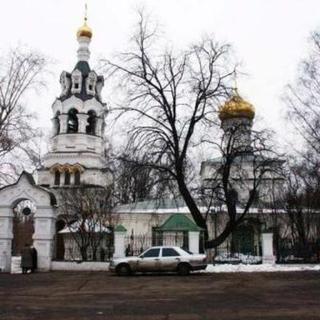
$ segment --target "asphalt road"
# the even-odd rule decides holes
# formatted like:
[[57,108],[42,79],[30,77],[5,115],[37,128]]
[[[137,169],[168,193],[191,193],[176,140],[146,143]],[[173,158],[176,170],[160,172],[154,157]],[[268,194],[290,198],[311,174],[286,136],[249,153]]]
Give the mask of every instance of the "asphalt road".
[[211,320],[240,319],[288,319],[293,320],[320,319],[320,272],[245,273],[231,274],[196,274],[186,277],[182,277],[174,275],[141,275],[122,278],[101,272],[89,273],[59,272],[18,275],[0,274],[0,320],[57,320],[107,319],[146,320],[144,319],[161,320],[182,319],[186,320],[205,319]]

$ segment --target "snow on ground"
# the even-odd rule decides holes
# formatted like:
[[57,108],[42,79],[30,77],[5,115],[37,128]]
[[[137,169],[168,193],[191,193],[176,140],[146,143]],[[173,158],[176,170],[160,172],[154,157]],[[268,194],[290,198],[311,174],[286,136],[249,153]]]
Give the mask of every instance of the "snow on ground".
[[262,257],[261,256],[257,256],[247,255],[239,253],[232,254],[230,253],[222,253],[215,257],[215,261],[217,261],[221,263],[231,263],[236,262],[246,264],[256,264],[262,261]]
[[295,271],[320,271],[320,264],[313,265],[309,264],[302,265],[298,264],[289,265],[269,264],[250,265],[244,264],[239,264],[235,265],[229,264],[217,264],[215,265],[209,264],[203,272],[210,273],[214,273],[237,272],[272,272]]

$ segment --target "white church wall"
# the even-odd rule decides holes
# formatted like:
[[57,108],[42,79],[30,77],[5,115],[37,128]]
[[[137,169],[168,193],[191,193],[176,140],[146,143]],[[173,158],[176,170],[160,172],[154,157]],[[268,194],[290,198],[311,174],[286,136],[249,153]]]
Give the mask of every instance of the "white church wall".
[[92,153],[78,153],[74,152],[76,153],[71,153],[67,154],[63,153],[50,153],[45,156],[44,157],[44,165],[46,168],[50,168],[52,166],[56,164],[80,164],[84,167],[89,168],[104,168],[106,164],[105,164],[104,160],[100,155]]
[[[51,143],[51,152],[93,152],[99,155],[103,154],[105,146],[105,143],[101,137],[90,135],[83,133],[66,133],[64,134],[59,134],[52,138]],[[67,156],[69,155],[64,155]]]

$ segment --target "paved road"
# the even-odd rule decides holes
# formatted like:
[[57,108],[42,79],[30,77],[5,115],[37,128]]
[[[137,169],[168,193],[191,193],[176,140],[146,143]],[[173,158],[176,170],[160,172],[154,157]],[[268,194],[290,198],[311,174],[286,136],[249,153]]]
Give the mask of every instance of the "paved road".
[[144,275],[121,278],[105,273],[99,272],[93,273],[54,272],[28,275],[16,275],[0,274],[0,320],[7,320],[78,320],[87,319],[94,320],[98,319],[119,320],[143,320],[147,319],[158,320],[185,319],[183,320],[214,319],[220,320],[231,319],[274,319],[278,320],[287,319],[293,320],[314,319],[320,319],[320,272],[304,272],[220,274],[197,274],[186,277],[181,277],[174,275]]

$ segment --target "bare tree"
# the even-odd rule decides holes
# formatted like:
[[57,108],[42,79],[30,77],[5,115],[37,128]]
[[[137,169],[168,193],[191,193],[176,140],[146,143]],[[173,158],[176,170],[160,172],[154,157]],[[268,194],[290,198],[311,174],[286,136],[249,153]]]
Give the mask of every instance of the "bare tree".
[[297,80],[294,84],[288,85],[285,97],[288,107],[288,116],[289,120],[303,139],[304,143],[303,149],[296,152],[298,154],[298,158],[290,168],[290,175],[288,175],[288,190],[286,200],[287,212],[291,228],[291,238],[302,247],[305,247],[312,237],[318,237],[320,240],[319,231],[320,227],[318,218],[320,206],[319,200],[320,188],[320,80],[320,32],[313,32],[310,39],[310,52],[308,57],[301,62]]
[[[119,116],[133,114],[132,126],[128,132],[129,138],[127,149],[127,154],[132,156],[131,161],[143,167],[158,171],[174,182],[189,209],[196,224],[205,231],[206,240],[208,240],[207,216],[200,208],[198,187],[191,178],[192,165],[191,156],[192,152],[196,152],[196,147],[204,141],[206,136],[213,126],[217,125],[217,114],[218,108],[226,98],[231,95],[232,89],[229,84],[234,77],[235,66],[231,61],[230,45],[221,45],[209,38],[191,46],[188,50],[175,54],[171,49],[160,54],[160,49],[156,47],[156,32],[150,29],[145,17],[141,13],[137,31],[133,38],[134,46],[133,50],[122,55],[118,63],[107,61],[108,72],[119,77],[121,84],[126,88],[128,95],[128,100],[125,107],[114,108],[113,111],[119,110]],[[230,219],[221,234],[215,239],[207,242],[207,247],[212,247],[222,243],[242,218],[237,219],[235,204],[230,186],[231,176],[231,168],[241,156],[235,152],[223,156],[222,188],[225,193],[225,201]],[[252,194],[249,198],[244,214],[248,211],[255,197],[255,191],[259,185],[261,178],[267,170],[260,159],[259,164],[252,171],[256,176]],[[256,161],[258,151],[251,153],[252,163]],[[268,159],[269,167],[272,160]],[[262,152],[263,146],[258,150]]]
[[115,185],[116,195],[119,203],[124,204],[145,200],[158,199],[166,197],[170,192],[171,196],[174,192],[174,186],[172,182],[172,178],[164,172],[160,172],[150,166],[146,166],[143,164],[147,162],[147,155],[144,155],[145,160],[141,158],[135,159],[134,154],[129,155],[127,154],[122,154],[116,158],[116,178]]
[[133,38],[135,48],[130,52],[123,54],[122,59],[119,63],[107,61],[108,71],[120,77],[120,81],[127,89],[129,102],[126,107],[119,107],[120,115],[131,113],[136,117],[132,128],[129,133],[128,154],[135,154],[135,159],[144,159],[142,165],[153,169],[168,175],[174,180],[192,215],[197,225],[206,230],[206,222],[187,184],[188,180],[187,173],[190,149],[200,140],[199,134],[215,122],[216,111],[222,100],[228,96],[230,90],[228,83],[234,72],[234,66],[230,66],[230,46],[219,44],[210,39],[202,41],[192,46],[187,50],[176,55],[171,51],[160,54],[154,43],[156,32],[150,30],[144,17],[141,13],[137,32]]
[[[314,32],[311,37],[311,51],[309,57],[302,61],[300,67],[297,81],[293,84],[288,85],[285,97],[288,107],[288,118],[294,126],[297,131],[305,141],[308,151],[314,156],[310,160],[310,153],[307,157],[309,161],[311,160],[319,165],[320,141],[320,60],[320,32]],[[303,156],[304,152],[300,154]]]
[[153,188],[155,183],[152,168],[147,168],[139,166],[126,155],[119,156],[119,159],[117,169],[118,176],[116,181],[117,187],[117,191],[119,202],[123,204],[135,202],[144,199],[150,198],[151,194]]
[[320,187],[318,178],[314,172],[310,171],[310,167],[305,165],[304,163],[297,163],[292,165],[291,165],[287,180],[287,191],[285,195],[285,209],[289,231],[289,238],[292,244],[290,245],[296,249],[295,255],[308,259],[315,252],[316,246],[318,251],[320,248]]
[[24,153],[32,158],[36,157],[34,153],[35,149],[31,148],[30,141],[39,134],[36,129],[32,126],[32,121],[35,117],[27,109],[24,100],[27,94],[32,90],[38,90],[44,83],[42,77],[46,64],[46,59],[41,55],[34,52],[17,49],[13,50],[6,56],[0,57],[0,164],[2,168],[0,178],[6,181],[10,174],[15,174],[15,167],[13,163],[7,159],[6,155],[17,149],[17,155]]
[[[71,237],[80,253],[82,261],[86,261],[88,258],[88,251],[92,251],[92,258],[94,261],[98,259],[99,250],[103,249],[103,240],[109,237],[110,238],[115,222],[116,224],[115,215],[110,212],[112,212],[113,202],[113,192],[112,187],[106,188],[102,188],[86,186],[82,186],[76,188],[64,189],[59,192],[60,203],[59,210],[60,217],[65,221]],[[108,251],[112,250],[111,246],[108,250]],[[110,246],[112,244],[109,240]]]

